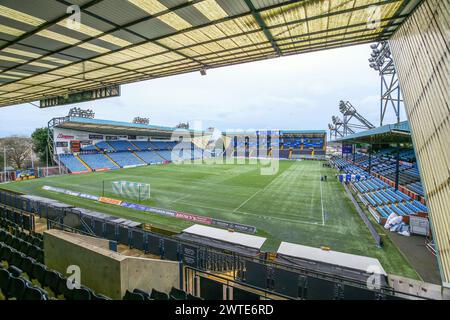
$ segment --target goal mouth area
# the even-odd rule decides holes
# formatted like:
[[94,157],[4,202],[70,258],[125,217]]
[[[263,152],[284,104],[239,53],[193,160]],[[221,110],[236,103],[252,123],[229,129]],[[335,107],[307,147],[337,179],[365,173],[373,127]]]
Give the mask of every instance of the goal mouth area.
[[151,189],[150,184],[146,183],[139,182],[125,181],[112,181],[110,185],[111,189],[111,193],[119,196],[126,199],[130,199],[142,201],[148,200],[151,196],[150,191]]

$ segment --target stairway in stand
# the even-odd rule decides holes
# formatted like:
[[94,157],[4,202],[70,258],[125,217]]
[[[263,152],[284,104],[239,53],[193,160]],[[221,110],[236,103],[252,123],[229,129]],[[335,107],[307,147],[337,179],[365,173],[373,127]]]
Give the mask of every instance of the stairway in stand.
[[79,156],[80,155],[75,155],[75,158],[79,161],[85,166],[88,171],[92,172],[92,170],[87,164],[87,163],[82,160]]
[[121,166],[115,161],[106,153],[103,153],[103,155],[107,158],[114,164],[119,168],[121,168]]

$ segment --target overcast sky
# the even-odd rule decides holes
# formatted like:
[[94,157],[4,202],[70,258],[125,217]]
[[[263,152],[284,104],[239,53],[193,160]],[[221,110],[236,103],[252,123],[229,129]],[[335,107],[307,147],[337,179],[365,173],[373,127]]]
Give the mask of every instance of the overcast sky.
[[[201,76],[198,72],[141,82],[122,86],[121,97],[88,102],[76,105],[82,108],[91,108],[96,112],[96,118],[131,122],[135,116],[149,117],[152,124],[173,126],[182,121],[200,121],[204,128],[214,126],[221,130],[234,129],[326,129],[332,115],[339,114],[338,107],[339,100],[348,100],[370,121],[377,126],[379,125],[379,101],[380,79],[377,73],[369,68],[367,60],[371,51],[368,45],[357,46],[273,59],[208,70],[206,76]],[[51,118],[67,115],[70,106],[41,109],[29,104],[0,108],[0,136],[16,135],[29,135],[36,127],[44,127]],[[394,123],[394,118],[391,111],[385,123]]]

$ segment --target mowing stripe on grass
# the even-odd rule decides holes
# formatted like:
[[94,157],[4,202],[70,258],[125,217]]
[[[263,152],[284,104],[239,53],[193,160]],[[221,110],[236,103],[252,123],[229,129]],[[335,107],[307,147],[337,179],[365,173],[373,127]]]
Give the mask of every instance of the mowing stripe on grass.
[[[321,226],[321,222],[309,222],[301,220],[296,219],[296,220],[289,219],[278,217],[268,216],[242,211],[236,211],[237,213],[241,213],[241,214],[254,216],[259,218],[263,220],[276,220],[283,221],[291,223],[295,223],[311,225]],[[201,205],[183,201],[179,201],[179,203],[194,207],[202,208],[207,209],[221,211],[225,212],[229,212],[229,210],[221,208],[214,207]]]
[[285,171],[280,175],[271,180],[265,187],[257,191],[240,205],[235,209],[234,208],[233,213],[237,212],[239,209],[243,207],[246,203],[252,199],[258,194],[267,190],[274,182],[280,178],[283,178],[284,180],[284,176],[283,175],[288,171]]

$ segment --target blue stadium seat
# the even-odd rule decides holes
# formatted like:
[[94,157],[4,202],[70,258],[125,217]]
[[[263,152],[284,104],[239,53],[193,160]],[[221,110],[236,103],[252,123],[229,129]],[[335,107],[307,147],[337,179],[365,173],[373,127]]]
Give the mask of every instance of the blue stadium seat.
[[105,141],[101,141],[96,144],[96,145],[99,149],[107,151],[115,151],[115,149]]
[[409,202],[405,202],[404,205],[409,208],[409,209],[415,213],[420,212],[418,211],[422,211],[419,208]]
[[135,141],[133,142],[141,151],[145,151],[148,150],[152,148],[152,144],[151,146],[150,142],[146,141]]
[[386,193],[395,199],[395,202],[398,202],[403,201],[403,198],[401,197],[393,191],[394,189],[392,188],[388,188],[390,189],[386,189]]
[[118,167],[103,154],[82,154],[84,155],[80,155],[80,158],[89,165],[89,167],[95,170],[102,169],[118,169]]
[[379,198],[378,197],[375,193],[372,193],[371,196],[375,201],[378,205],[382,205],[383,203],[383,201]]
[[390,202],[388,203],[393,203],[397,202],[395,198],[388,194],[386,191],[382,190],[383,191],[380,191],[383,196]]
[[423,204],[416,200],[414,200],[413,203],[416,207],[418,207],[421,211],[426,212],[428,212],[427,206],[423,205]]
[[388,204],[389,202],[389,200],[383,196],[384,195],[380,192],[382,191],[377,191],[376,193],[378,197],[383,203],[384,204]]
[[397,204],[397,205],[402,211],[407,213],[409,215],[414,214],[414,212],[406,206],[404,204],[400,203]]
[[149,164],[160,163],[164,160],[154,152],[152,151],[138,151],[135,153],[147,163]]
[[383,207],[384,213],[385,211],[387,215],[388,213],[388,216],[392,214],[393,213],[395,212],[388,206],[386,205],[384,206]]
[[403,200],[409,201],[412,199],[407,195],[398,190],[396,190],[395,193],[400,196]]
[[377,211],[382,217],[387,218],[388,218],[389,215],[385,213],[382,207],[377,207]]
[[168,161],[172,161],[172,157],[171,155],[172,151],[168,151],[166,151],[162,150],[158,151],[158,154],[166,160]]
[[372,206],[376,207],[377,205],[377,204],[372,198],[369,194],[365,194],[365,197],[369,202]]
[[146,163],[141,160],[133,154],[132,153],[128,151],[129,152],[120,152],[110,153],[109,155],[115,162],[119,164],[122,168],[128,166],[145,165]]
[[159,150],[172,150],[173,148],[177,143],[178,142],[170,141],[151,141],[150,143],[152,147],[152,149]]
[[68,154],[66,155],[60,155],[59,159],[69,170],[71,172],[77,172],[86,171],[89,169],[73,155],[72,154]]
[[115,141],[109,141],[108,143],[117,151],[122,151],[137,150],[129,141],[123,140],[119,140]]
[[399,215],[404,216],[407,214],[404,212],[398,207],[396,205],[392,205],[391,208],[393,211]]

